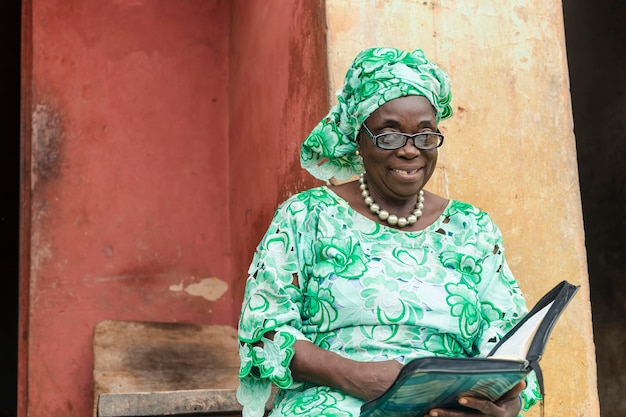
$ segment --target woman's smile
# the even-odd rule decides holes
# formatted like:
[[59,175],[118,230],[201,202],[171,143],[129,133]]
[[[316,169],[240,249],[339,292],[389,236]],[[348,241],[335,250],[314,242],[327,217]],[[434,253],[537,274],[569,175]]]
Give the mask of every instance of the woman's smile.
[[394,168],[390,170],[390,171],[395,177],[404,182],[405,181],[412,182],[417,181],[420,175],[421,168],[405,169]]

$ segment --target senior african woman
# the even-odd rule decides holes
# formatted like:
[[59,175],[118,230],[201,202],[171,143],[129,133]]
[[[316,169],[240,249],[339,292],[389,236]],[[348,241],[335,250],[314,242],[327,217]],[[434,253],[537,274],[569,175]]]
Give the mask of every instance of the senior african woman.
[[[239,324],[240,378],[238,397],[243,406],[243,417],[261,417],[273,384],[279,388],[270,416],[358,416],[363,403],[380,395],[394,381],[402,365],[412,359],[427,356],[467,357],[485,355],[527,312],[524,298],[505,260],[501,233],[488,214],[468,203],[442,197],[424,189],[436,166],[438,149],[445,141],[437,124],[452,115],[450,85],[447,73],[426,59],[421,49],[409,52],[391,48],[373,48],[360,52],[347,72],[343,88],[338,93],[338,102],[302,143],[301,166],[328,184],[298,193],[279,206],[266,233],[257,248],[249,270]],[[465,404],[477,410],[475,415],[448,410],[431,410],[430,415],[442,417],[469,415],[511,417],[540,400],[535,377],[530,377],[495,403],[470,397]],[[344,180],[357,176],[359,180],[331,186],[328,179]]]

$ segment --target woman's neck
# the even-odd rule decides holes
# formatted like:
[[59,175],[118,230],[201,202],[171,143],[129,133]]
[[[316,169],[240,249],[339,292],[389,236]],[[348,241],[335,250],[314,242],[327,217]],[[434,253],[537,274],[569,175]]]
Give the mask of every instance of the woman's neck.
[[[365,203],[359,185],[359,181],[355,180],[337,185],[332,185],[328,187],[337,195],[346,201],[352,209],[364,216],[378,223],[390,226],[386,221],[381,220],[377,214],[373,213]],[[424,189],[424,205],[422,216],[412,225],[408,225],[404,227],[397,227],[399,230],[412,231],[422,230],[435,222],[443,212],[448,204],[449,200],[428,191]],[[381,199],[381,204],[374,194],[374,200],[384,209],[397,216],[409,216],[414,209],[417,200],[417,196],[413,197],[412,200],[408,199],[403,203],[393,205]]]

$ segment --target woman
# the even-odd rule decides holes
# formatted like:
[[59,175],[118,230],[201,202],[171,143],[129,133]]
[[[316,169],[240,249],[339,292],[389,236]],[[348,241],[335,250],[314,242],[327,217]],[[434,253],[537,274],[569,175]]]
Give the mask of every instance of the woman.
[[[409,52],[388,48],[373,48],[360,53],[347,73],[343,89],[337,94],[339,102],[302,143],[301,160],[303,167],[319,179],[344,179],[360,174],[359,180],[336,186],[322,186],[294,195],[279,207],[256,252],[249,272],[239,326],[241,368],[238,398],[244,406],[244,417],[262,416],[273,382],[279,389],[270,416],[358,416],[362,403],[378,396],[392,384],[404,362],[422,356],[476,356],[486,354],[508,330],[527,313],[524,300],[504,258],[501,234],[488,215],[471,205],[439,196],[424,189],[436,166],[438,151],[444,140],[437,123],[451,116],[449,79],[445,72],[427,60],[421,50]],[[475,415],[450,410],[430,410],[430,416],[517,416],[522,404],[527,408],[538,400],[536,383],[531,377],[525,390],[523,382],[495,403],[475,398],[462,398],[459,402],[476,410]]]

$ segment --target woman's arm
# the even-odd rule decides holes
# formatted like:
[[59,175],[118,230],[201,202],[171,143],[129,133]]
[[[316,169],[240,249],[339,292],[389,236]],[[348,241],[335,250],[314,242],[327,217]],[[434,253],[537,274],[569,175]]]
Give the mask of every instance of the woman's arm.
[[[345,358],[335,353],[322,349],[307,341],[298,341],[294,344],[295,352],[290,367],[294,379],[331,387],[363,400],[368,401],[380,396],[395,380],[402,366],[399,362],[392,360],[377,362],[360,362]],[[460,397],[459,404],[474,409],[474,412],[440,409],[431,410],[429,416],[436,417],[467,417],[471,416],[492,417],[514,417],[518,415],[521,407],[519,396],[526,383],[522,381],[500,399],[494,402],[475,397]]]
[[309,382],[334,388],[366,401],[376,398],[384,392],[394,381],[402,367],[400,363],[394,360],[390,360],[378,362],[360,362],[345,358],[335,353],[322,349],[307,341],[300,340],[294,344],[295,352],[290,367],[294,380]]

